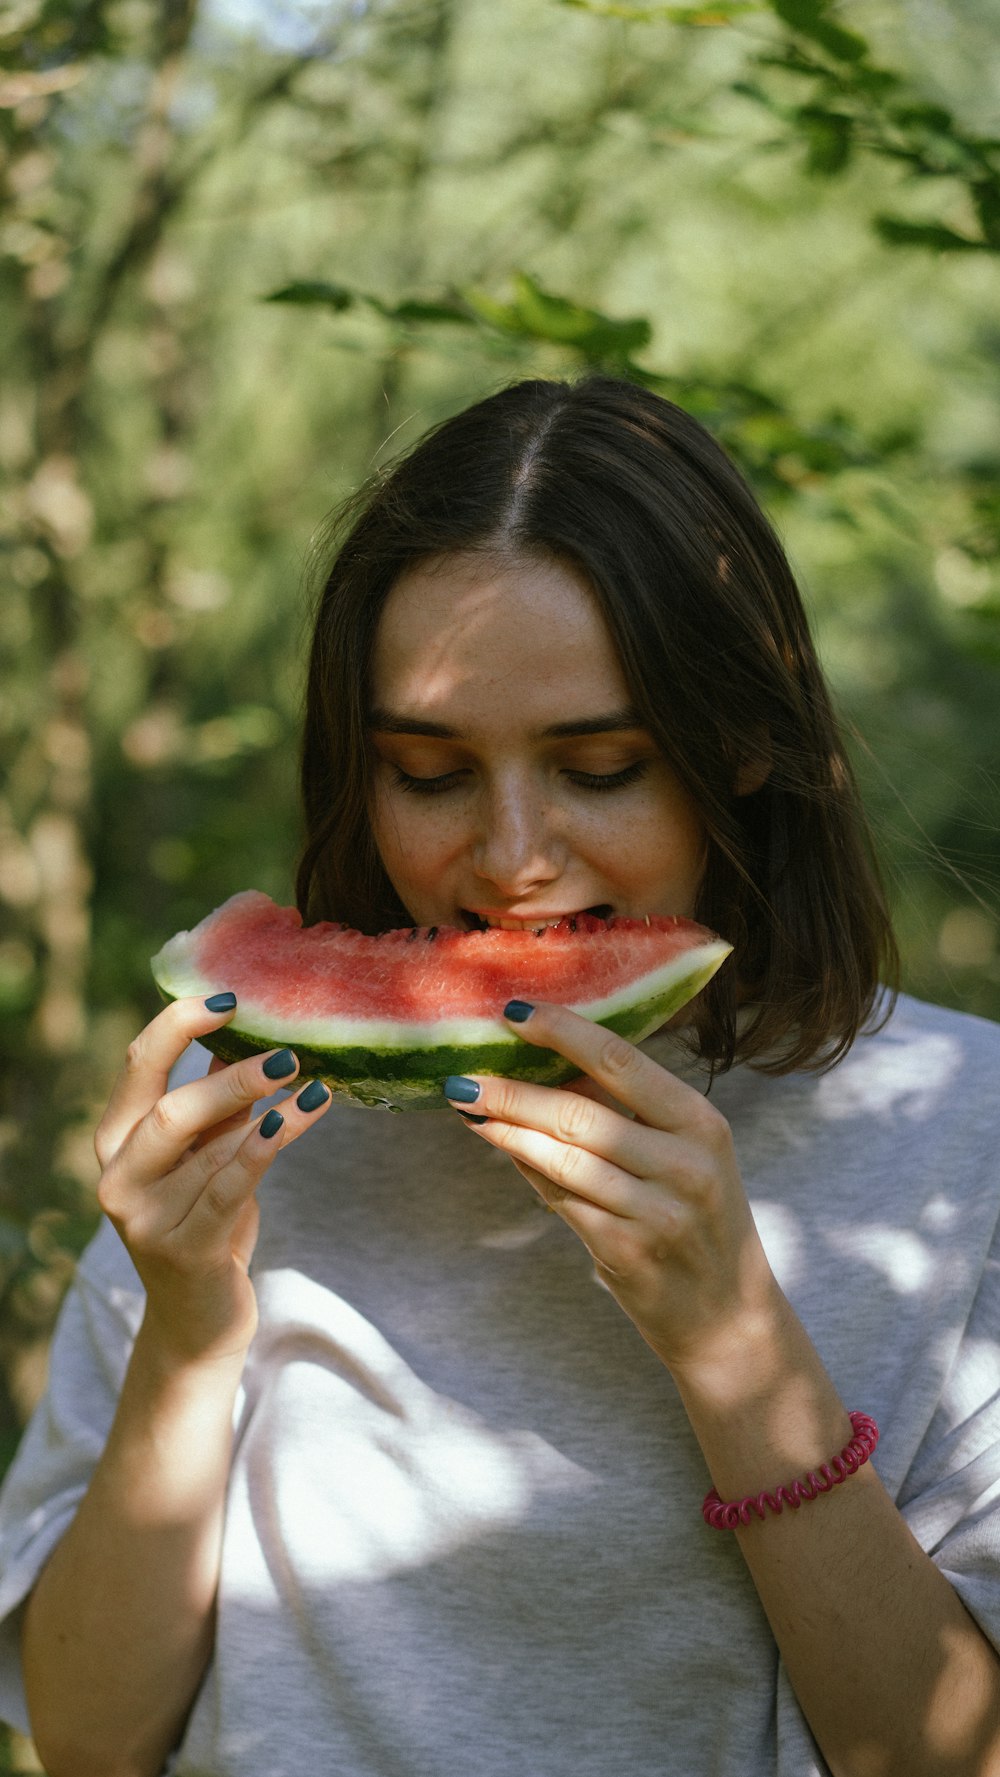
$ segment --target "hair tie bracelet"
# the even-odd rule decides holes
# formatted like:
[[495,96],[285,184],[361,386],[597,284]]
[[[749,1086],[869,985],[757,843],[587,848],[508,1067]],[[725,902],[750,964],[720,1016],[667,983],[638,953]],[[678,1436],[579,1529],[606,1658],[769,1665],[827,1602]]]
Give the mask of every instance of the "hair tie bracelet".
[[795,1480],[787,1486],[781,1484],[774,1493],[763,1491],[756,1496],[746,1496],[742,1500],[723,1503],[717,1490],[712,1488],[703,1501],[702,1514],[707,1525],[720,1530],[736,1529],[740,1524],[747,1525],[753,1512],[762,1521],[765,1516],[765,1507],[778,1516],[785,1505],[797,1510],[803,1501],[813,1501],[820,1493],[827,1493],[852,1475],[869,1460],[879,1441],[879,1430],[873,1418],[862,1412],[850,1412],[854,1437],[830,1463],[820,1465],[820,1472],[810,1471],[804,1480]]

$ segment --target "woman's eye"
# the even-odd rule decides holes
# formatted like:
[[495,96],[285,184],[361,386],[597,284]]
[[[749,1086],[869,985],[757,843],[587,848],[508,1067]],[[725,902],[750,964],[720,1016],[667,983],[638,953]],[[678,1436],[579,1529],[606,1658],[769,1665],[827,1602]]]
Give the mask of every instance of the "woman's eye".
[[439,794],[456,786],[461,776],[459,770],[437,776],[424,777],[416,776],[406,772],[399,766],[394,766],[395,785],[405,791],[421,795],[432,795]]
[[[570,769],[565,774],[573,786],[592,791],[611,791],[634,783],[648,770],[649,760],[639,760],[616,772],[602,774]],[[459,786],[466,774],[460,769],[434,776],[418,776],[408,772],[398,765],[393,765],[393,774],[396,787],[408,793],[425,796],[443,794]]]
[[649,761],[640,760],[616,772],[608,774],[597,774],[571,770],[567,774],[572,782],[582,788],[599,791],[609,791],[624,787],[637,781],[647,772]]

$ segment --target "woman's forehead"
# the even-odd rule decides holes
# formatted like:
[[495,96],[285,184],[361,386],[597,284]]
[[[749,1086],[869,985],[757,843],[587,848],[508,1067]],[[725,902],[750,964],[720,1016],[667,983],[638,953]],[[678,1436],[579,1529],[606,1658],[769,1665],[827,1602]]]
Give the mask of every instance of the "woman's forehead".
[[597,716],[625,709],[630,701],[621,665],[596,598],[580,571],[557,561],[460,555],[410,569],[393,587],[380,620],[373,660],[372,704],[395,713],[428,714],[435,709],[472,714],[478,705],[494,707],[506,696],[518,707],[567,703],[567,714]]

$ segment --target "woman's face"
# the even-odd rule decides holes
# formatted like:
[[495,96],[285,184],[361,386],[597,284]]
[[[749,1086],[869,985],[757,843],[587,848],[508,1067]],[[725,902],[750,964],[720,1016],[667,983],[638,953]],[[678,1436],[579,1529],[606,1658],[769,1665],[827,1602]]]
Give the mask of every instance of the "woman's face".
[[394,585],[381,618],[373,661],[374,833],[388,875],[411,920],[421,925],[538,927],[585,910],[625,915],[693,914],[704,861],[705,835],[698,811],[631,707],[623,673],[596,600],[580,573],[551,559],[501,559],[459,553],[410,570]]

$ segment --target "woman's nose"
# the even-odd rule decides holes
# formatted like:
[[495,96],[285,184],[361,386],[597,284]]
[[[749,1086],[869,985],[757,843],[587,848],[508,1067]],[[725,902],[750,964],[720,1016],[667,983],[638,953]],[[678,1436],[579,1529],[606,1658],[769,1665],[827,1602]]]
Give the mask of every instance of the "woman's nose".
[[552,881],[562,873],[565,861],[565,842],[550,811],[540,799],[523,790],[509,790],[484,800],[480,831],[475,841],[473,862],[476,873],[505,895],[523,894],[529,888]]

